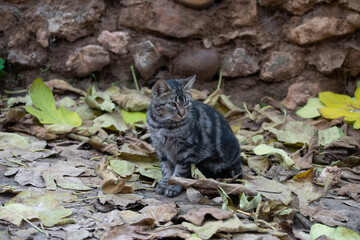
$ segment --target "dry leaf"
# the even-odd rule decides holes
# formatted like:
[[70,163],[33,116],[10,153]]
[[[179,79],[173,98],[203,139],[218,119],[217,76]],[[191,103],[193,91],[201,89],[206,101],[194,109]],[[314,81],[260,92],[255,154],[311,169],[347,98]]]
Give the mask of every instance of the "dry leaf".
[[221,209],[215,208],[193,208],[184,214],[179,216],[179,218],[182,218],[188,221],[197,226],[201,226],[204,220],[206,215],[210,215],[214,218],[218,220],[224,220],[230,218],[235,213],[231,211],[225,211]]

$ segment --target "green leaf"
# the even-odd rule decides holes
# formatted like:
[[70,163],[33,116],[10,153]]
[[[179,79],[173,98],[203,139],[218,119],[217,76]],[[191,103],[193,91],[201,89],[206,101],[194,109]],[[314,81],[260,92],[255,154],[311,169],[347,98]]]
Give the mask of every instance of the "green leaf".
[[217,189],[221,197],[223,202],[222,207],[223,210],[229,210],[236,211],[236,209],[234,205],[232,200],[223,189],[219,186],[218,185]]
[[127,125],[122,116],[119,108],[117,108],[112,112],[103,114],[93,120],[93,126],[88,129],[92,132],[96,132],[101,128],[106,128],[115,131],[123,132],[127,130],[128,129]]
[[252,197],[247,196],[243,193],[241,193],[240,196],[239,208],[244,211],[248,212],[252,210],[257,208],[262,199],[262,198],[259,192],[256,196]]
[[33,115],[43,124],[66,124],[77,127],[81,125],[82,121],[79,115],[75,112],[69,111],[63,106],[61,106],[57,109],[55,105],[55,101],[52,92],[49,87],[46,86],[40,78],[39,78],[34,81],[29,90],[30,96],[35,107],[31,106],[25,106],[25,108],[29,113]]
[[324,235],[328,238],[334,240],[350,240],[348,239],[355,240],[360,240],[360,234],[350,229],[343,227],[332,228],[322,224],[317,223],[313,225],[312,224],[310,231],[310,240],[314,240],[323,235]]
[[87,95],[84,100],[91,108],[98,109],[103,111],[112,112],[115,108],[115,104],[111,101],[109,93],[97,91],[94,86],[90,86],[87,91]]
[[284,150],[275,148],[264,144],[260,144],[254,148],[254,153],[257,155],[278,155],[283,162],[284,166],[287,170],[291,169],[294,164],[293,160],[292,160]]
[[[39,218],[46,227],[51,227],[57,224],[64,218],[71,215],[72,213],[71,209],[66,209],[60,205],[62,201],[68,200],[72,198],[72,195],[68,193],[62,193],[48,192],[44,194],[40,194],[28,191],[23,191],[7,203],[6,202],[5,207],[9,208],[14,211],[18,213],[28,219]],[[15,214],[4,208],[0,208],[0,219],[4,219],[13,222],[11,223],[17,224],[21,224],[22,217],[16,215],[10,220],[8,215],[10,214],[14,215]]]
[[33,137],[29,137],[23,136],[19,134],[14,133],[0,132],[0,149],[16,148],[29,149],[39,149],[43,148],[47,145],[46,141],[40,140],[33,140],[37,138]]
[[122,116],[126,123],[133,124],[140,121],[146,122],[146,112],[129,112],[125,110],[122,109],[121,112]]
[[321,116],[320,112],[317,110],[325,107],[320,101],[319,98],[309,98],[306,105],[299,109],[296,113],[301,117],[305,119],[315,118]]
[[332,127],[324,130],[319,130],[318,135],[318,142],[319,144],[324,146],[330,143],[343,137],[344,135],[344,134],[341,129],[335,126]]
[[131,175],[133,174],[135,170],[135,166],[134,164],[127,161],[118,159],[114,159],[109,161],[111,167],[114,171],[114,172],[118,174],[122,177],[126,177]]
[[161,181],[163,176],[162,175],[161,169],[160,167],[156,167],[152,166],[146,167],[141,166],[138,170],[140,174],[149,178],[156,180],[158,182],[160,182]]
[[264,129],[269,131],[276,135],[277,139],[282,142],[288,143],[289,144],[306,143],[310,143],[311,138],[315,132],[315,127],[309,125],[304,122],[300,121],[294,121],[292,122],[288,122],[283,129],[279,130],[273,127],[263,127]]

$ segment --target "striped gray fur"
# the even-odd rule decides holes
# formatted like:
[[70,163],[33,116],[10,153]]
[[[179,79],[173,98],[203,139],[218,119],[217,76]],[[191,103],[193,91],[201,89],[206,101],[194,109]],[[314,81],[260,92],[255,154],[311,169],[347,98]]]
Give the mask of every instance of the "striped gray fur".
[[157,81],[153,88],[153,96],[152,101],[147,113],[147,126],[150,131],[152,143],[156,149],[162,170],[163,178],[156,188],[156,191],[169,197],[173,197],[177,195],[181,192],[182,188],[177,185],[168,185],[168,181],[171,176],[186,177],[190,177],[191,173],[191,164],[195,164],[204,175],[209,178],[220,178],[233,177],[242,174],[241,161],[239,144],[228,123],[223,116],[210,106],[198,101],[193,101],[190,92],[191,86],[195,80],[195,76],[186,79],[162,80]]

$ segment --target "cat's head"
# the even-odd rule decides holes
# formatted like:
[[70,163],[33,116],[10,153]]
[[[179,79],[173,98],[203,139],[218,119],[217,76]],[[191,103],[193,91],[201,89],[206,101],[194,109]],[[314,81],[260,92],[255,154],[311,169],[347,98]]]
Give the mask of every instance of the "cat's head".
[[179,121],[185,118],[189,112],[192,102],[192,97],[190,91],[193,84],[196,78],[195,74],[194,76],[184,79],[176,79],[164,81],[165,80],[158,80],[154,85],[152,90],[153,94],[152,102],[155,110],[158,116],[161,117],[163,121],[170,120],[175,121]]

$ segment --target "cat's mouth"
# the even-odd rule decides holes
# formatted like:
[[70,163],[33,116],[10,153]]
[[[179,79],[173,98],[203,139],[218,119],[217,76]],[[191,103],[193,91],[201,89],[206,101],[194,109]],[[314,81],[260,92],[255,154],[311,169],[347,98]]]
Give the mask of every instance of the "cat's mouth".
[[182,115],[181,117],[181,115],[177,115],[173,117],[173,120],[179,122],[177,121],[182,121],[186,116],[186,114]]

